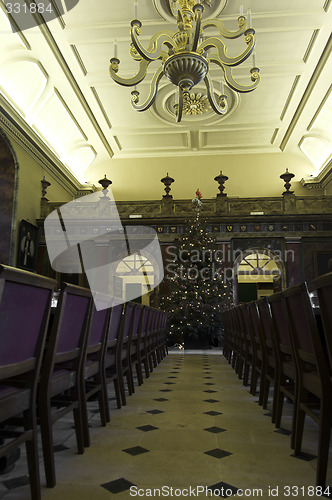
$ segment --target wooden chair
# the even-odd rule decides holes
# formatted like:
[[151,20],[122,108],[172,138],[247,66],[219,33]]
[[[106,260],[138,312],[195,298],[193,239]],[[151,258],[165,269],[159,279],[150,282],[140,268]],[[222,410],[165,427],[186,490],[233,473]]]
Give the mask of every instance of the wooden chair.
[[266,386],[265,391],[265,401],[267,405],[270,385],[272,383],[274,388],[273,392],[272,413],[272,423],[275,423],[276,419],[276,411],[281,377],[280,358],[279,350],[277,346],[276,336],[274,331],[270,306],[267,297],[265,297],[257,301],[257,305],[261,320],[262,330],[265,339],[265,343],[267,354]]
[[[233,343],[232,341],[233,355],[232,365],[237,373],[239,379],[243,379],[244,373],[247,367],[247,353],[244,333],[243,332],[243,326],[241,321],[242,317],[241,316],[239,307],[235,306],[229,310],[230,316],[230,321],[232,325],[232,329]],[[247,382],[243,385],[247,385]]]
[[247,372],[244,378],[244,385],[248,385],[250,376],[250,393],[255,396],[256,386],[256,380],[257,374],[256,369],[257,359],[256,346],[250,321],[249,310],[246,303],[239,305],[241,328],[247,352]]
[[238,375],[243,381],[243,386],[248,386],[249,382],[250,369],[252,368],[253,362],[253,356],[252,343],[247,330],[244,319],[244,312],[242,306],[237,306],[233,308],[234,319],[234,323],[236,327],[238,333],[237,334],[239,338],[238,342],[240,347],[239,354],[240,360],[238,361],[239,367]]
[[108,306],[108,301],[100,296],[94,296],[94,300],[98,302],[98,306],[103,305],[105,309],[97,310],[94,302],[92,306],[91,320],[89,326],[88,339],[85,362],[82,365],[81,382],[80,386],[81,390],[81,399],[84,405],[83,420],[83,428],[84,446],[88,447],[90,443],[89,428],[88,421],[87,402],[91,397],[97,394],[98,398],[100,418],[102,426],[106,426],[108,416],[106,407],[105,394],[107,391],[104,373],[104,361],[107,335],[108,333],[111,309]]
[[247,305],[250,321],[250,326],[252,329],[252,336],[254,344],[255,344],[256,362],[253,367],[254,373],[253,391],[255,394],[258,377],[260,377],[259,403],[265,410],[267,406],[268,389],[267,372],[267,349],[263,332],[261,320],[257,306],[256,301],[251,301]]
[[292,429],[291,440],[291,447],[294,448],[295,440],[295,431],[297,415],[298,399],[298,379],[297,370],[292,344],[287,312],[283,292],[279,292],[268,297],[272,316],[273,330],[275,337],[275,345],[278,352],[278,356],[280,360],[280,376],[278,382],[278,391],[276,405],[275,424],[276,428],[280,428],[283,408],[283,404],[285,396],[289,398],[293,403]]
[[142,365],[143,363],[146,378],[148,378],[150,373],[149,368],[148,343],[148,337],[149,333],[148,329],[149,321],[149,317],[151,309],[149,307],[145,306],[142,313],[142,318],[140,328],[140,340],[137,346],[137,357],[139,361],[138,363],[140,367],[140,373],[141,383],[143,383],[143,378]]
[[285,290],[284,294],[292,336],[293,349],[298,371],[298,408],[296,416],[295,438],[294,449],[295,454],[300,454],[304,427],[305,415],[309,415],[319,425],[318,450],[316,477],[316,484],[325,488],[328,461],[330,437],[330,431],[332,419],[332,380],[327,357],[324,352],[321,339],[313,312],[306,283]]
[[135,366],[138,383],[140,385],[142,384],[142,380],[139,362],[138,351],[138,347],[140,343],[141,328],[140,326],[142,318],[143,306],[139,304],[136,304],[133,316],[131,330],[131,340],[128,346],[128,356],[131,367],[132,382],[134,386],[133,375],[133,367]]
[[26,447],[30,483],[31,499],[36,500],[41,500],[37,434],[36,407],[36,398],[37,386],[51,307],[52,294],[56,285],[55,281],[32,273],[1,265],[0,270],[0,340],[1,344],[0,359],[0,434],[1,441],[0,452],[1,457],[5,456],[25,441]]
[[230,313],[230,309],[224,309],[221,314],[223,327],[223,355],[230,364],[231,358],[231,353],[232,351],[231,346],[231,332]]
[[84,450],[84,429],[83,425],[84,405],[82,400],[81,375],[86,353],[92,299],[90,290],[64,283],[62,288],[56,313],[42,366],[39,388],[39,412],[46,479],[47,487],[55,487],[56,481],[53,446],[53,424],[70,411],[73,411],[78,452],[82,454]]
[[310,291],[316,291],[317,293],[319,304],[319,311],[324,331],[325,341],[326,346],[328,351],[329,360],[331,371],[332,369],[332,305],[332,271],[315,279],[310,283]]
[[130,349],[132,330],[132,325],[135,309],[137,304],[133,302],[128,302],[125,304],[124,317],[121,325],[122,329],[118,343],[117,356],[117,362],[119,377],[120,389],[122,404],[125,405],[126,403],[124,380],[126,377],[128,391],[129,395],[132,395],[134,391],[134,386],[131,368],[130,357]]
[[[108,423],[110,420],[110,416],[108,398],[107,385],[113,381],[117,403],[117,407],[121,409],[121,396],[120,389],[122,378],[121,366],[119,365],[118,360],[121,359],[120,352],[122,345],[122,331],[123,333],[122,325],[124,304],[120,304],[112,307],[106,342],[103,371],[102,371],[104,379],[105,393],[104,393],[106,413],[106,419]],[[125,394],[123,389],[123,400],[125,401]]]

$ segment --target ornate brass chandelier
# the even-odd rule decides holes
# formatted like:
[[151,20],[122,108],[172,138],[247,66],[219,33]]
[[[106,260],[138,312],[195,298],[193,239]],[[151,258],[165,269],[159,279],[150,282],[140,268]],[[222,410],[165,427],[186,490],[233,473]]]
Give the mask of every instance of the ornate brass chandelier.
[[[224,91],[224,82],[233,90],[242,93],[252,92],[260,82],[259,70],[256,66],[256,57],[250,71],[252,83],[247,86],[242,85],[235,80],[232,73],[232,68],[241,64],[252,54],[255,47],[255,31],[251,25],[251,11],[248,16],[249,24],[241,9],[238,19],[238,31],[228,31],[220,19],[202,20],[204,6],[196,0],[168,0],[170,9],[177,20],[178,32],[162,31],[152,36],[147,49],[143,47],[139,39],[142,23],[137,19],[131,20],[131,41],[130,56],[139,63],[139,71],[133,78],[125,79],[117,75],[120,61],[117,57],[117,49],[111,59],[109,71],[112,78],[118,84],[129,87],[135,87],[131,93],[132,97],[132,105],[136,111],[145,111],[152,105],[156,98],[160,80],[165,75],[169,81],[178,87],[178,103],[176,107],[177,122],[181,121],[183,113],[193,109],[190,94],[191,89],[204,80],[206,88],[208,101],[215,113],[225,115],[227,111],[227,97]],[[156,70],[152,78],[149,95],[144,103],[139,104],[139,92],[136,87],[146,76],[149,64],[157,59],[162,61],[160,68]],[[246,47],[241,54],[235,57],[229,57],[226,53],[226,46],[222,39],[235,39],[242,35],[245,37]],[[221,78],[221,93],[215,91],[209,71],[212,62],[220,67],[223,73],[223,81]],[[206,33],[211,27],[218,36],[206,37]],[[195,110],[189,113],[195,114]]]

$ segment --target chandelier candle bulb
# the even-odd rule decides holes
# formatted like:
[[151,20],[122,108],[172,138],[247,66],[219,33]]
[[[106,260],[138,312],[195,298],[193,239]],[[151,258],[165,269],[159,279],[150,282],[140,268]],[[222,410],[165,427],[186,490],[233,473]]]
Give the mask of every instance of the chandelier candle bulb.
[[257,65],[256,54],[256,50],[254,50],[253,55],[253,66],[254,68],[258,67],[255,65]]
[[116,40],[114,40],[114,58],[117,58],[118,56],[118,45]]
[[138,19],[138,0],[135,0],[134,4],[135,14],[135,19]]
[[252,14],[250,8],[248,11],[248,20],[249,28],[252,28]]
[[221,84],[221,93],[223,96],[225,92],[224,91],[224,83],[222,79]]
[[241,4],[240,7],[240,16],[243,16],[243,4]]

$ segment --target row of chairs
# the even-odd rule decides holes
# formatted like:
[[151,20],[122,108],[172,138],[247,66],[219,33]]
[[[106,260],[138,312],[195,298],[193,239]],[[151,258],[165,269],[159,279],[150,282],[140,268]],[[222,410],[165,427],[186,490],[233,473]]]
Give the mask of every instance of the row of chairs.
[[0,270],[0,402],[0,456],[5,456],[22,443],[26,444],[31,494],[32,500],[40,500],[41,496],[37,439],[37,426],[39,422],[42,442],[46,481],[48,488],[56,485],[52,429],[54,422],[69,412],[73,411],[78,453],[83,453],[85,447],[90,446],[87,403],[92,396],[98,396],[101,423],[104,427],[110,420],[107,385],[113,381],[118,408],[126,404],[125,379],[129,395],[134,392],[134,370],[136,370],[138,384],[143,384],[143,370],[147,378],[167,353],[165,338],[167,315],[163,311],[131,302],[101,309],[101,303],[104,299],[107,306],[109,297],[99,296],[97,309],[90,290],[65,283],[61,290],[55,314],[51,315],[51,302],[56,284],[54,280],[21,270],[1,265]]
[[[293,404],[291,438],[291,446],[296,456],[301,454],[305,418],[307,414],[318,423],[319,429],[316,480],[317,486],[325,487],[328,461],[332,411],[332,272],[312,280],[309,290],[306,282],[262,299],[238,305],[223,312],[224,335],[224,355],[232,365],[239,377],[243,379],[243,384],[250,386],[250,393],[255,395],[259,379],[259,404],[267,408],[270,386],[273,385],[272,421],[278,429],[281,424],[284,398],[289,398]],[[317,294],[319,302],[319,314],[314,311],[310,297],[311,292]]]

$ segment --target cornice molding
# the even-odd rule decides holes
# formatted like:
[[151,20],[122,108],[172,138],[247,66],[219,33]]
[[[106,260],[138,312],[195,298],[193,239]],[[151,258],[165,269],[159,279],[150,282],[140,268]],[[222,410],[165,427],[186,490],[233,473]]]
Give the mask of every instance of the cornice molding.
[[300,182],[301,182],[302,186],[303,186],[309,189],[324,189],[332,180],[332,159],[330,159],[330,160],[321,172],[315,177],[306,178],[302,178]]
[[14,109],[2,95],[0,95],[0,125],[3,130],[9,137],[13,139],[53,178],[67,191],[73,196],[79,191],[87,187],[82,185],[79,182],[60,160],[42,140],[38,135]]

